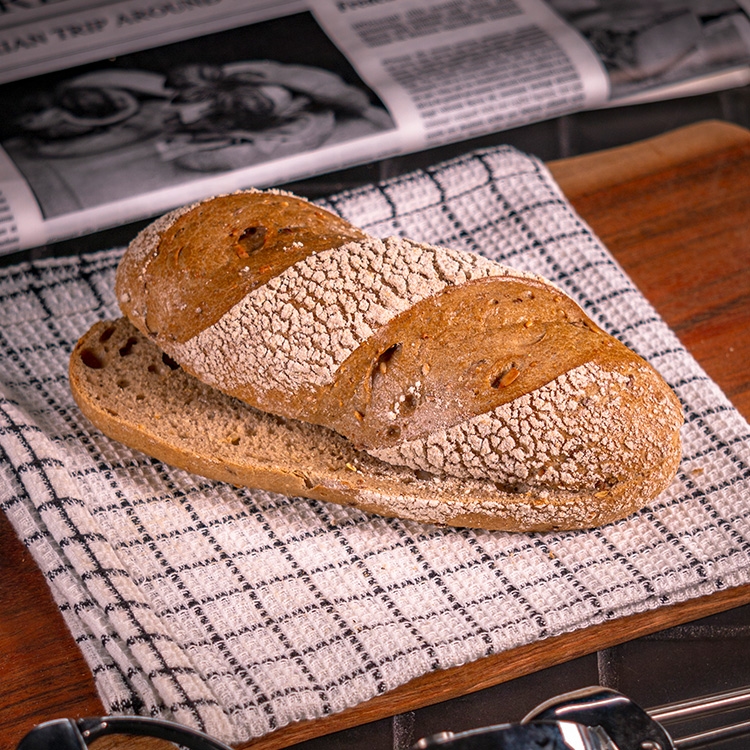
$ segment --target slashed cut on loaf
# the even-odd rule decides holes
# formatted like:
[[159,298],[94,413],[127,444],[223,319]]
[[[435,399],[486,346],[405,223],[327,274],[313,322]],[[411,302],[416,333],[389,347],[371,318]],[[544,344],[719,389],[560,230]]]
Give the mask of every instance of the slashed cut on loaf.
[[165,461],[197,473],[237,484],[353,505],[376,513],[438,523],[510,530],[572,529],[599,525],[625,516],[646,504],[669,484],[680,460],[681,408],[670,388],[650,365],[593,323],[571,299],[544,279],[508,268],[476,255],[399,238],[375,239],[325,210],[283,192],[246,191],[212,199],[168,213],[142,232],[130,245],[117,271],[116,294],[127,320],[99,324],[81,339],[71,358],[71,387],[82,410],[105,433]]

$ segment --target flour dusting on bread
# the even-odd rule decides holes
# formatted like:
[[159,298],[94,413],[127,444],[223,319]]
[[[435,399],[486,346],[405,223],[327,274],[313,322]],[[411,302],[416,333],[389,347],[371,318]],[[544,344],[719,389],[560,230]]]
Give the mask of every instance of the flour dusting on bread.
[[[595,362],[588,362],[532,392],[500,406],[489,413],[478,415],[448,429],[437,431],[423,438],[402,442],[392,447],[369,451],[376,457],[389,463],[449,476],[492,480],[506,487],[524,491],[554,486],[571,491],[604,491],[638,471],[638,466],[661,463],[672,449],[671,437],[681,424],[681,416],[668,399],[654,395],[654,373],[648,368],[621,367],[607,371]],[[632,420],[633,402],[642,405],[642,418]]]
[[340,364],[365,340],[400,313],[421,300],[437,294],[446,287],[459,285],[473,279],[504,275],[525,278],[531,277],[478,256],[390,236],[384,240],[373,238],[308,256],[245,297],[218,321],[187,342],[170,347],[170,354],[188,365],[189,369],[204,381],[231,392],[244,385],[260,391],[281,386],[293,395],[303,388],[327,385],[332,381]]
[[652,366],[596,325],[573,300],[541,277],[508,268],[478,255],[400,238],[375,239],[328,211],[283,192],[250,190],[176,209],[141,232],[128,249],[117,273],[116,292],[127,319],[92,327],[71,354],[71,388],[82,410],[107,434],[177,466],[218,479],[277,492],[354,505],[366,511],[429,522],[515,531],[583,528],[615,520],[644,506],[670,483],[681,459],[680,430],[683,418],[679,400]]

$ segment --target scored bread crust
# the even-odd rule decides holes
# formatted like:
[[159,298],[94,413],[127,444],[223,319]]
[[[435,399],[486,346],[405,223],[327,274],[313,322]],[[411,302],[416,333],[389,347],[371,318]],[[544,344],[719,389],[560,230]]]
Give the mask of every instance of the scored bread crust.
[[[287,193],[250,191],[214,198],[169,213],[141,232],[130,245],[117,271],[116,292],[121,308],[134,327],[115,357],[110,347],[126,326],[122,321],[84,338],[71,359],[71,385],[82,410],[106,433],[177,466],[239,484],[351,504],[378,513],[440,523],[518,530],[586,527],[620,518],[647,503],[669,484],[681,457],[679,432],[683,419],[678,399],[652,366],[593,323],[576,303],[548,281],[472,254],[400,238],[375,239],[333,214]],[[226,436],[195,409],[210,402],[211,414],[236,415],[266,433],[264,442],[240,434],[242,449],[225,451]],[[154,393],[142,384],[135,404],[128,401],[129,382],[148,383],[133,349],[163,360],[148,363],[190,396],[180,399],[153,379]],[[178,424],[191,412],[189,427],[164,429]],[[120,379],[104,381],[115,370]]]
[[106,435],[169,464],[206,477],[248,487],[353,506],[375,514],[446,525],[510,531],[538,531],[592,528],[630,515],[669,484],[680,462],[679,434],[674,432],[664,460],[610,488],[587,492],[516,487],[514,492],[486,480],[457,478],[389,464],[355,448],[349,440],[324,427],[272,415],[256,409],[201,382],[183,370],[125,318],[96,323],[78,342],[70,358],[69,374],[72,393],[83,414]]

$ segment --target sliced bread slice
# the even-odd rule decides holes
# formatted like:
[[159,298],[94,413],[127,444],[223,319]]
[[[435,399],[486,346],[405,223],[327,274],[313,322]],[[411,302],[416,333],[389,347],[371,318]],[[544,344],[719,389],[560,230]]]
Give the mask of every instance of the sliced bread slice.
[[71,356],[69,372],[72,393],[82,412],[106,435],[166,463],[215,480],[285,494],[355,506],[367,512],[437,524],[515,531],[589,528],[619,519],[641,507],[668,484],[679,463],[679,446],[669,453],[668,459],[649,473],[638,475],[606,491],[578,494],[563,491],[533,492],[500,487],[489,481],[461,480],[390,465],[356,449],[348,440],[325,428],[261,412],[198,381],[186,373],[125,318],[97,323],[80,339]]

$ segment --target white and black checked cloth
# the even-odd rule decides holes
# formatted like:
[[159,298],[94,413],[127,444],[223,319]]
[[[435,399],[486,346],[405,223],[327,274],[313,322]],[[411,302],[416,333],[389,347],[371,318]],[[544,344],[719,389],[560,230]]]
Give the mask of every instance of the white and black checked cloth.
[[298,720],[323,717],[386,692],[419,675],[623,616],[709,594],[750,581],[750,437],[748,425],[687,352],[566,201],[544,166],[537,160],[506,147],[479,152],[377,185],[334,196],[327,205],[375,235],[397,234],[480,253],[549,278],[570,293],[598,323],[652,362],[675,389],[685,408],[684,461],[672,487],[640,514],[602,529],[576,533],[516,534],[442,528],[369,516],[354,509],[235,488],[175,470],[104,437],[89,425],[72,402],[67,383],[67,359],[74,342],[97,319],[118,316],[112,285],[120,250],[16,266],[0,273],[0,504],[45,576],[63,615],[87,661],[107,710],[165,716],[198,727],[231,743],[259,736]]

